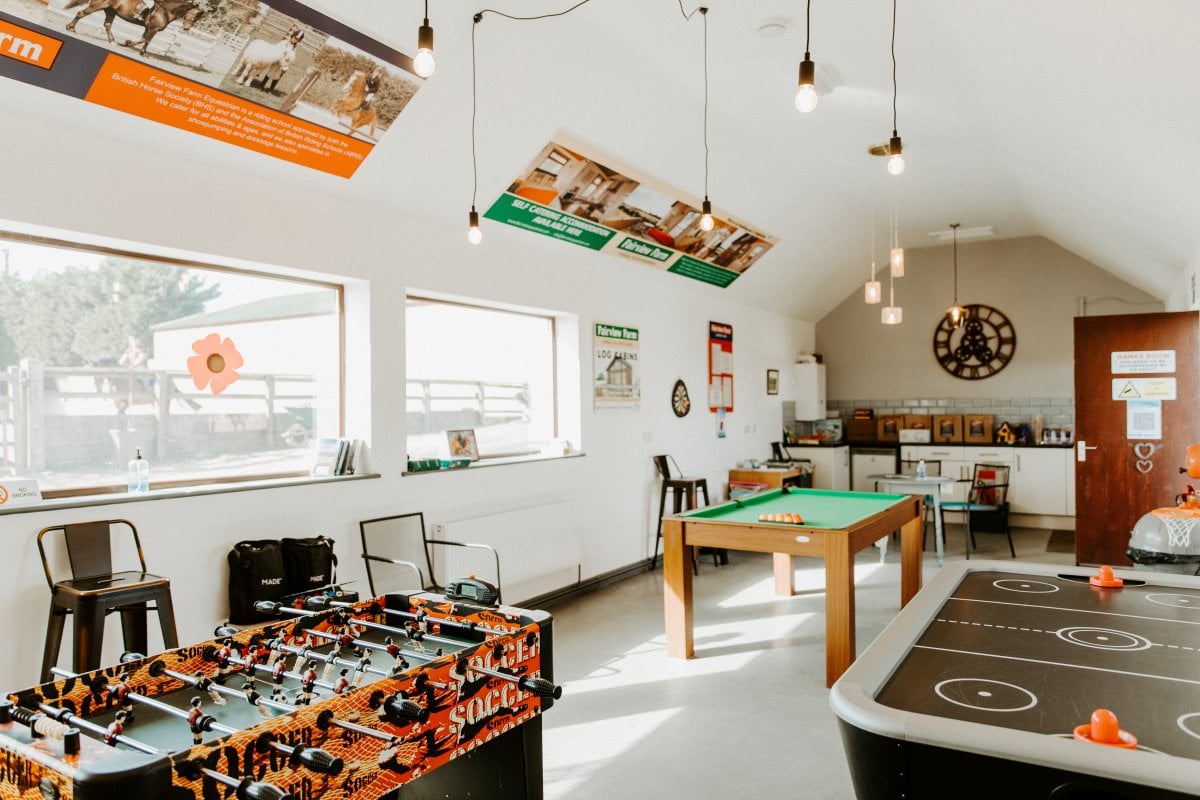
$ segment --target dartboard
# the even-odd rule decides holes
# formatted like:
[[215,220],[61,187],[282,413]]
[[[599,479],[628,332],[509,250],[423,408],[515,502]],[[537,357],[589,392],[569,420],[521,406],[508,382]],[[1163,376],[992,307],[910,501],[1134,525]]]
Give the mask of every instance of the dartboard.
[[682,380],[677,380],[674,386],[671,399],[672,409],[677,417],[682,417],[687,415],[690,410],[690,400],[686,386]]
[[934,332],[933,345],[935,355],[941,367],[956,377],[967,380],[976,380],[990,377],[1008,365],[1014,354],[1016,342],[1015,328],[1010,320],[999,310],[985,305],[973,304],[964,307],[965,313],[958,328],[954,328],[948,318],[943,316]]

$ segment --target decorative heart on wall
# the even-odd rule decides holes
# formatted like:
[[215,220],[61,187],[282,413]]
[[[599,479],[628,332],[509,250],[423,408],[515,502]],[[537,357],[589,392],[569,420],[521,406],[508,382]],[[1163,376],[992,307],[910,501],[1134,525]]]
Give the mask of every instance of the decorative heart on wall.
[[1154,467],[1154,462],[1147,460],[1137,460],[1135,463],[1135,468],[1142,474],[1148,474]]
[[1152,457],[1157,448],[1156,444],[1145,442],[1134,445],[1134,452],[1138,459],[1147,460]]

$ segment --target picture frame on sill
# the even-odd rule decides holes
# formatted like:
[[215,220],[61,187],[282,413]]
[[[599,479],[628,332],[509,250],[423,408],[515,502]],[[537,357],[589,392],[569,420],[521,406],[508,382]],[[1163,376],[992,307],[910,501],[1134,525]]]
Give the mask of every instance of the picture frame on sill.
[[479,456],[475,432],[472,428],[461,430],[447,430],[447,436],[451,458],[468,458],[472,462],[479,461]]
[[779,395],[779,369],[766,369],[766,391],[767,395]]

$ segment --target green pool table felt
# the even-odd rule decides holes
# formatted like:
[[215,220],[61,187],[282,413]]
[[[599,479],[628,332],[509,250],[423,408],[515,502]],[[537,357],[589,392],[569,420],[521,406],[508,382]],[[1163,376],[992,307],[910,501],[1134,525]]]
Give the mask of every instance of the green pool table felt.
[[[776,489],[720,504],[709,506],[682,514],[684,519],[744,523],[826,529],[844,529],[883,511],[900,501],[908,499],[910,495],[805,489]],[[799,513],[805,522],[799,526],[789,523],[773,523],[759,520],[759,514]]]

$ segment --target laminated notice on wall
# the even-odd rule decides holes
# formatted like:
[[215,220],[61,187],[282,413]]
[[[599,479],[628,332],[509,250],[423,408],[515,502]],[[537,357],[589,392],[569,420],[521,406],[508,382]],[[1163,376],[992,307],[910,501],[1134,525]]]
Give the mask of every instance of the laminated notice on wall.
[[1127,439],[1135,440],[1162,439],[1162,402],[1150,400],[1134,400],[1127,403]]

